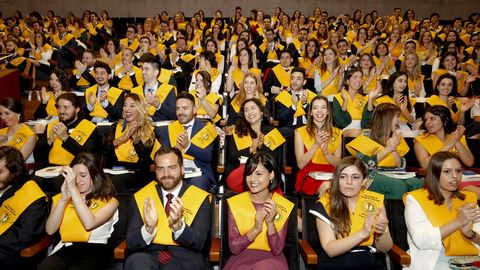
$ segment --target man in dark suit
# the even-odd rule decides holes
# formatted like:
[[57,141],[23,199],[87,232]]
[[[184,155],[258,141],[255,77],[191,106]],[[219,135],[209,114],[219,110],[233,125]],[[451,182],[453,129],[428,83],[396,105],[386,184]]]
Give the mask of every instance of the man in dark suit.
[[147,185],[135,194],[135,200],[132,200],[130,220],[126,240],[129,252],[135,252],[128,257],[123,268],[127,270],[134,269],[206,269],[206,260],[202,254],[210,227],[210,214],[211,208],[210,197],[208,193],[186,183],[182,181],[184,170],[182,154],[177,148],[163,148],[155,153],[155,168],[157,183],[153,182]]
[[[206,123],[199,121],[194,118],[196,109],[193,95],[189,93],[181,93],[177,96],[176,107],[176,114],[178,120],[167,126],[160,127],[156,132],[162,147],[175,147],[181,150],[185,158],[193,160],[196,166],[201,169],[203,175],[184,180],[188,183],[196,186],[204,190],[208,190],[216,184],[215,176],[211,164],[213,152],[213,142],[217,135],[215,128],[210,123]],[[176,138],[175,142],[171,138]]]

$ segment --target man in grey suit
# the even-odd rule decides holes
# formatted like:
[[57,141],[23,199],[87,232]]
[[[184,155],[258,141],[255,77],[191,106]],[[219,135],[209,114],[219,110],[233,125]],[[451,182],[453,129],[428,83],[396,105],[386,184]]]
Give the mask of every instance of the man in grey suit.
[[202,269],[206,269],[206,260],[202,252],[209,234],[211,206],[209,193],[183,182],[184,169],[182,155],[177,148],[165,148],[158,151],[155,155],[155,169],[157,181],[149,184],[134,194],[135,200],[132,200],[130,220],[126,239],[128,251],[131,255],[126,260],[124,269]]

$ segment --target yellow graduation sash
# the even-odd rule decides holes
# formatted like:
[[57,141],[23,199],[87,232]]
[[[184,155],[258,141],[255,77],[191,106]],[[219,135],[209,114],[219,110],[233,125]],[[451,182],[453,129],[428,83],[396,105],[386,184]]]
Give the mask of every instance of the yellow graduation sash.
[[[203,149],[210,145],[217,136],[218,135],[213,125],[209,123],[205,123],[207,124],[191,138],[190,141],[192,144],[202,149]],[[168,132],[170,144],[173,148],[176,144],[176,141],[179,134],[186,131],[184,127],[178,120],[171,123],[168,127]],[[183,157],[194,161],[194,157],[183,153]]]
[[[129,74],[125,74],[120,80],[118,84],[118,88],[125,90],[131,90],[134,86]],[[139,67],[134,66],[133,65],[132,70],[134,73],[135,78],[138,85],[142,85],[144,83],[143,81],[142,72]],[[124,66],[122,66],[116,70],[115,73],[116,76],[122,72],[124,68]]]
[[[364,135],[360,135],[346,145],[347,150],[349,151],[351,155],[355,156],[359,152],[367,156],[372,156],[377,154],[385,149],[385,147],[368,137]],[[395,167],[396,165],[395,159],[392,153],[389,153],[382,161],[378,161],[378,165],[384,167]],[[403,137],[397,147],[397,151],[400,156],[404,156],[410,149]]]
[[[379,193],[362,189],[359,194],[355,209],[355,214],[349,211],[351,224],[351,229],[349,235],[351,235],[363,229],[365,219],[369,213],[374,212],[379,208],[383,207],[384,195]],[[322,203],[329,216],[330,214],[330,193],[328,190],[318,201]],[[370,236],[368,239],[359,244],[359,246],[372,246],[374,239],[374,231],[372,227]]]
[[134,53],[137,50],[140,45],[139,41],[135,37],[134,39],[130,45],[128,45],[128,39],[126,38],[120,40],[120,45],[121,45],[132,50]]
[[18,190],[17,190],[13,196],[7,199],[1,204],[0,209],[0,236],[12,226],[19,217],[32,203],[41,198],[46,196],[37,184],[33,180],[29,180]]
[[276,77],[281,84],[282,87],[290,87],[290,73],[291,71],[287,73],[283,67],[279,64],[272,68],[272,70]]
[[172,70],[170,70],[162,68],[158,77],[158,79],[160,82],[165,84],[169,84],[170,80],[173,76],[174,74]]
[[[467,191],[462,191],[465,196],[465,200],[461,200],[457,198],[451,198],[452,204],[450,211],[446,205],[447,204],[436,205],[433,200],[428,200],[428,191],[425,189],[420,189],[407,193],[414,197],[420,205],[428,219],[434,227],[440,227],[456,218],[458,209],[464,204],[467,203],[477,205],[477,197],[475,193]],[[445,250],[445,256],[469,256],[478,255],[479,251],[475,245],[470,240],[466,239],[462,232],[458,228],[456,231],[442,240]]]
[[[51,96],[50,97],[46,105],[46,111],[49,116],[56,116],[58,115],[58,111],[56,107],[56,100],[55,96],[53,92],[49,92],[51,93],[47,93]],[[63,90],[62,93],[64,93]]]
[[[137,163],[138,161],[138,156],[135,150],[131,137],[129,140],[115,147],[115,153],[118,161],[122,162]],[[122,124],[118,123],[115,132],[115,138],[121,137],[127,130],[122,131]],[[151,152],[150,156],[153,161],[154,158],[154,154],[161,146],[157,139],[155,139],[153,148]],[[150,127],[150,129],[153,133],[153,127]]]
[[[51,149],[49,153],[49,163],[59,165],[69,165],[72,160],[73,160],[74,156],[69,152],[62,147],[63,142],[60,138],[56,138],[52,145]],[[85,119],[80,122],[70,134],[69,136],[82,146],[83,146],[90,136],[95,129],[97,125]],[[47,125],[47,138],[49,138],[51,130],[54,124],[58,123],[60,121],[56,120]]]
[[[81,222],[78,216],[74,206],[72,202],[69,202],[64,211],[62,222],[60,226],[60,232],[61,238],[63,242],[88,242],[90,237],[91,231],[87,231]],[[92,199],[89,209],[94,213],[105,206],[112,201],[115,201],[116,199],[112,197],[107,203],[99,199]],[[53,206],[57,205],[63,194],[59,193],[52,198],[53,202]]]
[[[107,96],[106,99],[110,104],[114,105],[120,96],[123,92],[123,91],[119,89],[114,87],[110,87],[107,92]],[[109,113],[105,110],[97,99],[94,105],[93,111],[91,113],[90,111],[90,116],[95,117],[107,118]],[[85,100],[88,104],[88,97],[92,92],[95,97],[97,97],[98,85],[95,85],[85,90]]]
[[9,62],[9,63],[16,67],[18,67],[24,62],[26,63],[25,67],[22,72],[28,75],[31,67],[31,61],[28,59],[24,57],[17,57],[13,59]]
[[187,53],[185,54],[178,59],[180,59],[184,61],[185,62],[190,62],[193,58],[194,60],[195,56],[191,54],[187,54]]
[[[237,88],[240,88],[244,78],[244,75],[242,71],[237,66],[232,73],[232,77]],[[255,74],[260,75],[261,74],[261,70],[256,68],[250,68],[249,71]]]
[[[27,141],[28,137],[34,136],[36,140],[36,134],[27,125],[23,124],[21,124],[20,128],[14,133],[12,139],[7,144],[13,147],[14,147],[19,150],[24,146]],[[7,136],[8,128],[8,127],[0,130],[0,134]]]
[[[361,120],[363,112],[364,106],[365,106],[367,97],[357,93],[354,99],[352,101],[350,94],[347,93],[348,102],[347,107],[347,111],[350,115],[353,121],[354,120]],[[341,107],[343,104],[343,99],[341,95],[341,93],[337,93],[335,96]]]
[[[432,155],[438,152],[444,147],[444,143],[436,136],[433,134],[426,133],[415,137],[415,140],[421,144],[427,151],[430,155]],[[464,135],[460,138],[460,142],[465,146],[467,146],[466,139]],[[453,147],[448,151],[450,152],[457,153],[457,148]],[[447,140],[445,141],[449,141],[448,140],[452,134],[447,134]]]
[[[327,96],[334,94],[337,94],[339,90],[338,89],[338,77],[336,76],[327,86],[322,89],[322,95]],[[332,75],[330,72],[330,71],[327,70],[321,74],[321,81],[324,82],[328,80]]]
[[[176,88],[173,86],[167,83],[162,83],[159,87],[155,93],[159,100],[159,102],[163,104],[163,103],[168,95],[169,95],[170,91],[174,90],[176,93]],[[136,94],[140,96],[145,102],[145,97],[143,85],[134,88],[132,88],[131,92]],[[150,116],[151,116],[155,113],[156,109],[155,107],[151,105],[146,105],[148,106],[147,110]]]
[[[46,52],[47,51],[52,50],[52,47],[47,43],[42,46],[42,50]],[[35,50],[34,57],[37,60],[41,60],[42,58],[41,53],[36,51]]]
[[[256,210],[251,200],[248,192],[244,192],[227,199],[229,207],[236,224],[239,231],[240,235],[245,235],[255,224],[255,220]],[[274,219],[274,225],[277,231],[277,232],[281,231],[288,220],[290,214],[294,206],[294,204],[287,199],[277,193],[273,192],[272,200],[276,203],[277,210],[277,214]],[[263,230],[247,248],[248,249],[271,251],[268,241],[266,222],[263,222]]]
[[[298,63],[299,67],[303,68],[306,70],[311,66],[313,65],[313,62],[307,57],[302,57],[298,59]],[[314,74],[315,70],[318,70],[318,68],[312,68],[308,74],[307,73],[307,78],[314,78]]]
[[[210,92],[206,97],[207,102],[212,106],[218,102],[220,106],[222,103],[222,97],[217,94],[213,92]],[[203,106],[204,105],[200,105],[196,112],[197,115],[208,115],[208,114]],[[199,105],[199,102],[196,94],[196,90],[191,90],[189,93],[194,97],[196,106],[197,105]],[[217,113],[215,117],[211,120],[215,123],[217,123],[221,118],[221,116]]]
[[[425,102],[432,106],[439,105],[441,105],[447,108],[449,108],[449,106],[437,95],[431,95]],[[460,114],[460,109],[461,103],[460,101],[456,99],[455,102],[457,108],[457,112],[452,112],[454,111],[450,109],[450,111],[452,118],[454,122],[457,122]]]
[[234,141],[236,146],[239,151],[251,146],[253,142],[253,141],[250,135],[242,136],[244,137],[239,137],[237,133],[234,132],[233,135]]
[[[82,86],[88,86],[91,84],[82,76],[80,76],[79,80],[78,80],[76,85],[81,87]],[[78,73],[78,70],[76,69],[73,70],[73,74],[75,77]],[[95,77],[95,73],[93,68],[90,72],[90,74],[94,77]],[[88,69],[87,71],[84,72],[88,72]]]
[[282,134],[281,134],[277,128],[275,128],[272,130],[264,136],[264,140],[263,144],[273,151],[274,150],[281,145],[286,141]]
[[[330,154],[334,154],[338,148],[340,144],[340,139],[343,132],[339,129],[332,126],[332,134],[330,135],[330,139],[328,143],[327,150]],[[306,149],[309,150],[313,146],[315,142],[315,138],[310,136],[307,131],[307,126],[303,126],[299,128],[298,127],[297,131],[302,139],[303,142]],[[315,164],[330,164],[322,152],[320,147],[315,153],[311,161]]]
[[[269,49],[267,56],[267,61],[270,60],[279,60],[277,54],[275,50],[271,51]],[[259,49],[263,52],[261,53],[265,53],[267,46],[267,42],[263,42],[259,47]],[[283,45],[279,45],[279,50],[283,50]]]
[[58,34],[53,36],[54,42],[55,43],[63,47],[64,46],[74,37],[72,34],[68,33],[61,39],[60,39]]
[[[287,91],[282,91],[277,95],[276,100],[278,101],[288,108],[292,107],[293,104],[292,97],[291,93]],[[306,112],[304,111],[302,102],[299,100],[296,105],[296,110],[294,114],[294,118],[306,115]],[[308,90],[306,90],[308,95],[307,96],[307,103],[310,103],[313,98],[318,95]]]
[[[134,194],[135,200],[142,219],[145,220],[144,215],[144,210],[143,208],[145,199],[150,197],[154,201],[158,216],[157,233],[153,240],[153,244],[170,245],[177,245],[172,236],[172,232],[168,222],[168,218],[165,212],[162,201],[161,201],[156,187],[157,183],[153,181],[146,186]],[[184,221],[187,226],[191,226],[199,209],[206,197],[207,197],[211,200],[210,194],[201,189],[194,186],[190,186],[181,197],[183,204],[183,215]]]
[[[235,95],[235,96],[231,102],[231,105],[235,112],[238,113],[239,113],[241,106],[240,101],[238,99],[238,95]],[[260,94],[259,99],[263,106],[265,106],[267,101],[267,98],[262,94]]]
[[[369,83],[363,90],[364,94],[368,94],[369,93],[377,88],[377,82],[375,78],[372,78]],[[363,80],[364,82],[368,81],[369,77],[370,76],[363,76]],[[411,89],[410,87],[409,89]]]
[[423,81],[425,76],[421,74],[420,73],[420,77],[416,79],[410,78],[408,80],[408,88],[410,92],[413,92],[416,87],[416,85],[420,84],[423,85]]

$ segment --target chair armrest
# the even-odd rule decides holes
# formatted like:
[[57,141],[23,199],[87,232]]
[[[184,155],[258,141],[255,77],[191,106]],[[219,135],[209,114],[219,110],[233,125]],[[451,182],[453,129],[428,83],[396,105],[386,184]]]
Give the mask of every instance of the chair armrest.
[[125,259],[126,241],[127,240],[123,240],[114,250],[114,258],[116,259],[123,260]]
[[388,255],[395,261],[402,265],[403,266],[410,265],[411,259],[410,255],[403,250],[399,247],[397,245],[393,244],[392,248],[388,251]]
[[311,246],[306,240],[300,240],[302,239],[298,240],[300,252],[301,255],[305,264],[308,265],[317,265],[318,261],[318,256]]
[[21,257],[28,258],[35,256],[38,253],[44,250],[53,244],[53,237],[49,235],[45,235],[40,241],[26,248],[22,249],[20,253]]
[[220,259],[220,248],[221,242],[220,238],[217,237],[212,240],[209,255],[209,261],[215,263],[219,263]]

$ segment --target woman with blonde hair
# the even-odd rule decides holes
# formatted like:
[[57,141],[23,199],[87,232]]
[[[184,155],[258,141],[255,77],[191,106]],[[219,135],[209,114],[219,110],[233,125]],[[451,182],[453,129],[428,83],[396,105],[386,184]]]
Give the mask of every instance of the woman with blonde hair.
[[118,192],[125,192],[133,188],[140,188],[149,181],[151,175],[150,170],[150,165],[153,161],[153,156],[156,150],[160,148],[160,144],[155,137],[154,130],[150,118],[146,109],[146,104],[141,97],[136,94],[126,94],[123,109],[123,118],[116,122],[106,134],[105,137],[104,149],[106,157],[106,167],[122,167],[126,169],[134,170],[133,174],[116,175],[111,177],[114,183]]
[[421,64],[420,59],[417,53],[413,52],[405,54],[405,60],[401,63],[401,70],[407,74],[408,81],[409,97],[425,97],[426,94],[424,86],[424,82],[425,76],[421,72]]

